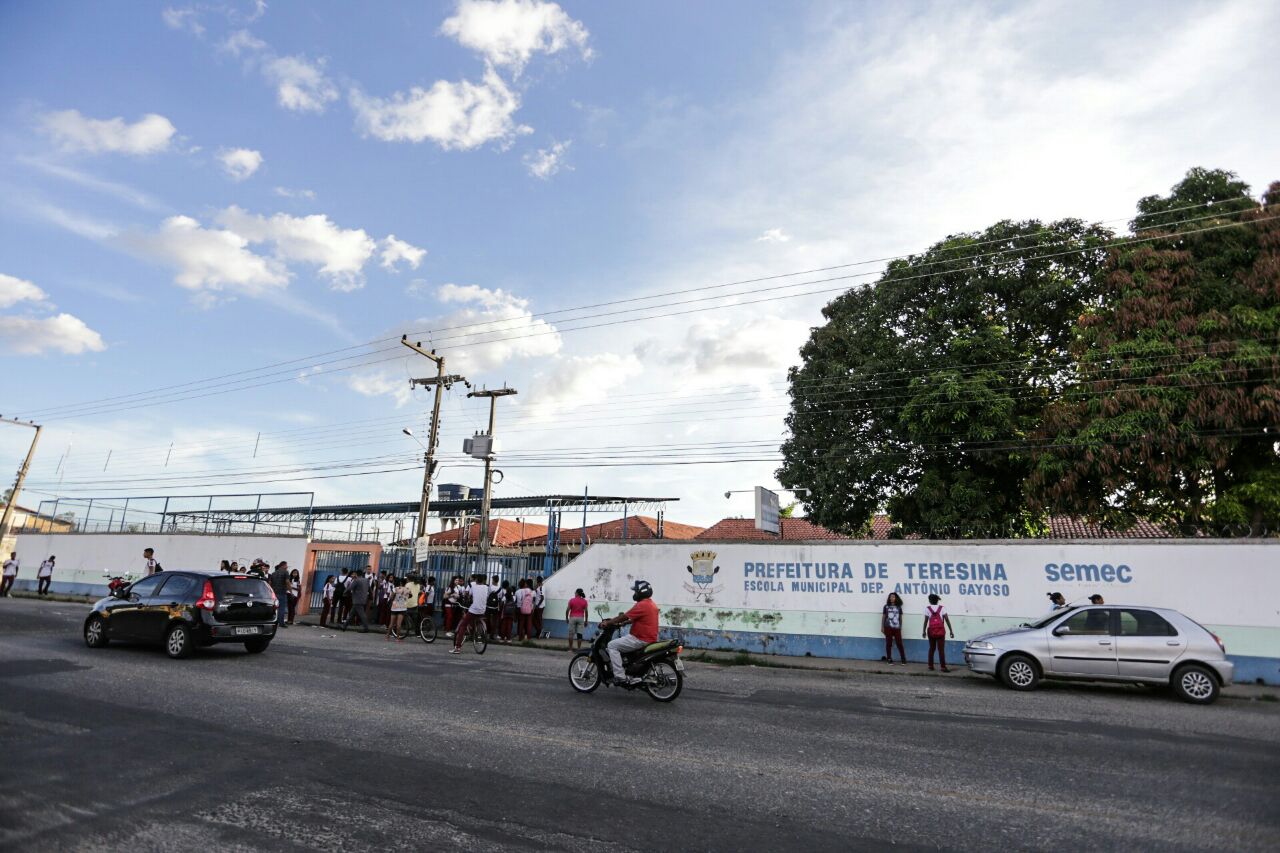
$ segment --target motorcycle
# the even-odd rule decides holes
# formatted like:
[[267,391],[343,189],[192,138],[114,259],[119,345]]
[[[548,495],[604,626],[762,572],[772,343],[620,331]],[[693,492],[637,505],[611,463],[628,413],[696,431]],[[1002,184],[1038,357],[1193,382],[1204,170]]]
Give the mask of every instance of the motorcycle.
[[677,698],[682,689],[685,666],[680,657],[683,647],[680,641],[675,639],[664,640],[622,655],[627,675],[642,680],[629,684],[616,682],[613,677],[607,646],[618,630],[618,625],[599,628],[588,651],[581,651],[570,660],[569,679],[574,689],[581,693],[591,693],[603,683],[631,690],[643,688],[655,701],[669,702]]
[[132,576],[130,573],[118,574],[114,574],[108,570],[104,570],[103,575],[108,578],[108,591],[111,596],[115,596],[118,591],[132,582]]

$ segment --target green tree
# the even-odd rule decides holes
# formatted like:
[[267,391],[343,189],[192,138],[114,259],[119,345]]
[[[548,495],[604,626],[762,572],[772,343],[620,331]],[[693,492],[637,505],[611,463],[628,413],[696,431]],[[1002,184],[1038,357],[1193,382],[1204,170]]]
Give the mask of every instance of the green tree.
[[1081,317],[1076,344],[1078,384],[1048,411],[1044,434],[1051,444],[1039,457],[1029,485],[1038,507],[1087,515],[1122,528],[1143,517],[1189,533],[1244,525],[1254,532],[1280,527],[1280,457],[1275,450],[1280,422],[1280,225],[1280,184],[1273,184],[1261,205],[1249,198],[1249,187],[1227,171],[1194,169],[1166,196],[1141,199],[1134,229],[1158,229],[1170,238],[1116,250],[1106,267],[1103,305]]
[[802,352],[802,364],[790,372],[791,407],[779,481],[787,487],[810,489],[804,500],[808,516],[827,527],[852,532],[866,528],[877,510],[886,508],[903,533],[982,535],[996,531],[1031,531],[1040,517],[1028,508],[1023,489],[1033,458],[1022,442],[1040,426],[1044,410],[1061,393],[1075,319],[1097,299],[1097,274],[1105,260],[1108,230],[1072,219],[1046,224],[1034,221],[997,223],[983,232],[951,236],[922,254],[892,263],[875,285],[846,292],[824,308],[825,324],[814,329]]

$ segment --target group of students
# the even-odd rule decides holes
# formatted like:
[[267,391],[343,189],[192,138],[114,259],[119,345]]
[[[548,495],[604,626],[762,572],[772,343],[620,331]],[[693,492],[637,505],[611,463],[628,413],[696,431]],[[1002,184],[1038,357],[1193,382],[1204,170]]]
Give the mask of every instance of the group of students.
[[[945,641],[948,635],[954,640],[954,635],[948,614],[938,595],[931,593],[928,597],[929,604],[925,609],[921,636],[929,641],[928,656],[928,670],[935,670],[934,660],[936,652],[941,672],[950,672],[945,659]],[[880,660],[893,665],[893,649],[896,644],[901,666],[907,663],[902,637],[905,615],[903,601],[897,592],[890,592],[882,609],[882,623],[881,630],[885,638],[885,654]]]
[[272,569],[267,561],[259,557],[246,567],[241,567],[238,561],[221,560],[220,571],[232,574],[245,574],[268,581],[278,599],[288,602],[286,609],[281,611],[278,624],[285,626],[294,625],[297,606],[302,594],[301,576],[298,569],[289,570],[287,561],[281,561]]

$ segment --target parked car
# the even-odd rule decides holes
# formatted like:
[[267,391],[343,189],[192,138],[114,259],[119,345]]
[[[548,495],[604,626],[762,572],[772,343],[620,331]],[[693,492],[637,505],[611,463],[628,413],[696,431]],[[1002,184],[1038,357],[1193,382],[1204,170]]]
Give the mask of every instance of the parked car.
[[1119,605],[1095,605],[1062,609],[1019,628],[979,636],[965,643],[964,659],[972,671],[990,674],[1014,690],[1034,690],[1042,678],[1090,680],[1168,685],[1185,701],[1206,705],[1216,700],[1221,687],[1231,684],[1234,665],[1226,659],[1225,647],[1217,636],[1178,611],[1151,607]]
[[92,648],[100,648],[113,641],[161,644],[171,658],[186,658],[195,648],[220,643],[242,643],[249,653],[260,653],[266,650],[276,631],[277,607],[282,606],[265,580],[245,575],[231,575],[219,572],[165,571],[141,579],[121,588],[95,604],[83,625],[85,643]]

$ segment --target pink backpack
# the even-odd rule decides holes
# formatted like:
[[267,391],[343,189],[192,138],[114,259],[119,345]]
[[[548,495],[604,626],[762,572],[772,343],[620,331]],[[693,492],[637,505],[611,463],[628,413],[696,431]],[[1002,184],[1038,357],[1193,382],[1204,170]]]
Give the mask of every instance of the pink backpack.
[[942,615],[942,606],[927,606],[926,611],[928,619],[927,624],[927,633],[929,637],[943,637],[945,634],[945,626]]
[[527,615],[532,613],[534,608],[534,596],[532,592],[526,589],[527,590],[522,590],[526,593],[520,602],[520,613]]

